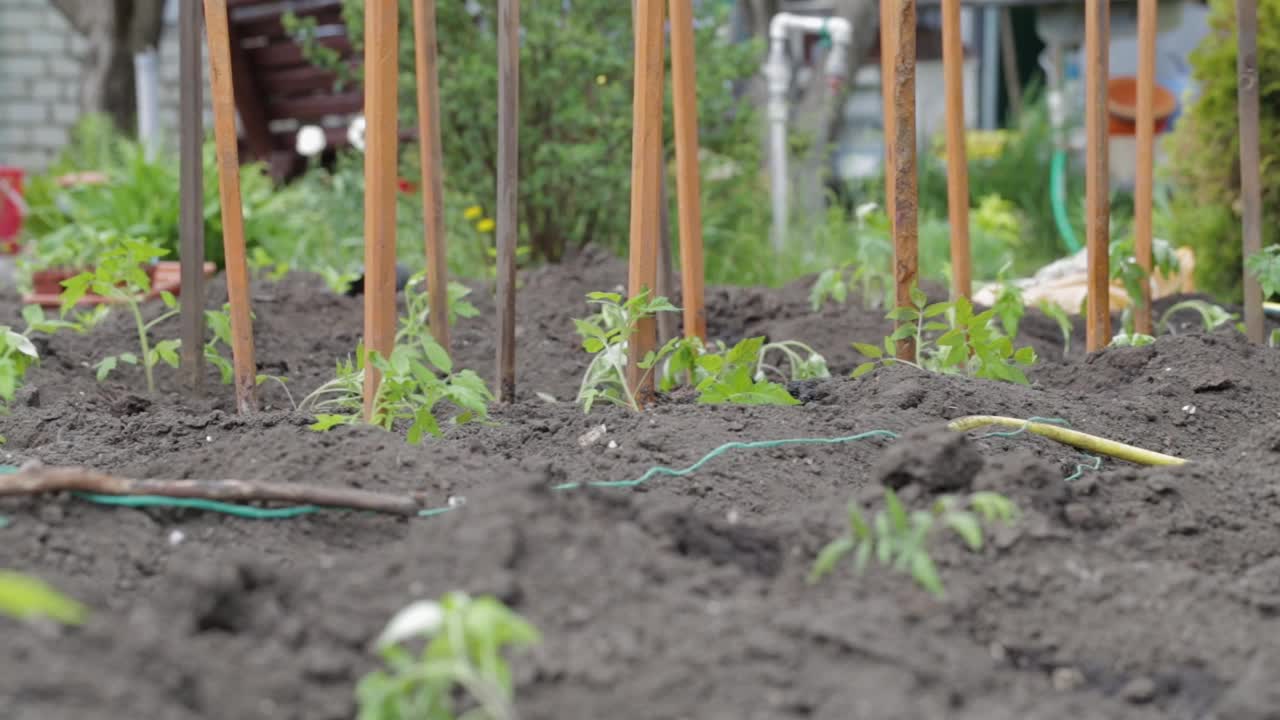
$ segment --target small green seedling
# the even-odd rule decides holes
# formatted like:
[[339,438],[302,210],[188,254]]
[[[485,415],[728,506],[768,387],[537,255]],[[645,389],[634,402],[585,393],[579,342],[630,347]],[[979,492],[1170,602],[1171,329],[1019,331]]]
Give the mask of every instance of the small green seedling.
[[[664,297],[650,298],[646,291],[624,301],[620,293],[592,292],[587,295],[588,302],[600,308],[597,313],[585,319],[574,319],[575,326],[583,341],[583,348],[593,355],[582,380],[576,400],[587,414],[598,400],[639,410],[639,404],[627,381],[628,341],[641,321],[652,317],[657,313],[679,311]],[[647,377],[658,363],[672,353],[680,341],[678,337],[647,353],[638,364]]]
[[1114,335],[1108,346],[1120,348],[1129,347],[1141,347],[1153,344],[1156,338],[1147,334],[1123,331]]
[[20,620],[47,618],[66,625],[77,625],[82,623],[88,611],[81,604],[59,592],[44,582],[35,577],[7,570],[0,570],[0,614]]
[[[212,335],[203,348],[203,359],[218,370],[220,382],[225,385],[231,384],[234,379],[233,362],[224,355],[221,347],[230,348],[232,344],[231,333],[230,305],[225,303],[221,310],[205,310],[206,326],[212,331]],[[287,384],[289,378],[265,374],[258,374],[255,379],[255,385],[261,385],[270,380],[280,385],[294,409],[298,409]],[[250,313],[251,320],[256,318],[256,314]]]
[[962,502],[951,496],[940,497],[928,511],[916,510],[909,513],[895,493],[889,488],[884,489],[884,507],[868,522],[857,503],[850,503],[848,511],[848,530],[830,543],[820,552],[810,572],[809,583],[816,583],[832,571],[841,560],[852,553],[856,574],[863,574],[873,556],[881,566],[889,566],[893,571],[910,573],[919,585],[936,596],[944,598],[945,590],[926,546],[931,532],[939,526],[951,529],[976,553],[984,546],[983,523],[1014,523],[1018,513],[1015,504],[1005,496],[992,492],[975,492]]
[[12,402],[29,368],[40,359],[35,346],[27,336],[13,330],[8,326],[0,326],[0,396],[5,406]]
[[[1143,284],[1149,282],[1148,274],[1137,261],[1133,244],[1133,235],[1129,233],[1120,239],[1113,241],[1110,247],[1110,276],[1112,280],[1121,280],[1126,292],[1136,306],[1141,304]],[[1154,238],[1152,242],[1152,257],[1154,269],[1158,272],[1167,276],[1178,272],[1180,264],[1176,252],[1171,244],[1159,238]],[[1132,312],[1124,314],[1122,325],[1125,334],[1133,334]]]
[[159,293],[168,310],[150,321],[145,321],[141,309],[142,300],[151,292],[151,279],[146,270],[147,264],[169,253],[167,249],[138,238],[121,237],[115,245],[100,258],[96,268],[63,281],[64,290],[61,295],[61,313],[64,318],[89,291],[124,305],[131,311],[137,330],[140,355],[129,352],[103,358],[95,365],[98,381],[105,380],[120,363],[143,366],[148,393],[156,392],[153,369],[160,361],[176,368],[179,364],[178,350],[181,340],[162,340],[152,345],[148,333],[154,326],[178,314],[178,302],[170,292]]
[[1206,332],[1211,331],[1222,325],[1234,320],[1237,316],[1218,305],[1203,300],[1193,299],[1176,303],[1165,310],[1160,319],[1157,328],[1157,333],[1172,332],[1169,322],[1177,312],[1185,310],[1193,310],[1197,312],[1201,320],[1202,327]]
[[436,407],[443,401],[449,401],[461,410],[451,421],[458,424],[487,418],[492,395],[481,378],[470,370],[455,371],[449,354],[427,334],[409,341],[398,343],[388,358],[374,351],[366,352],[362,341],[358,346],[355,358],[338,362],[336,378],[323,385],[298,404],[298,409],[317,412],[313,430],[322,431],[341,425],[361,423],[364,376],[369,364],[382,372],[372,423],[390,432],[398,421],[408,421],[407,441],[416,445],[428,434],[438,437],[442,435]]
[[781,385],[767,380],[762,366],[765,344],[763,337],[743,339],[732,348],[718,352],[707,352],[696,338],[683,340],[667,365],[661,386],[668,390],[685,378],[692,378],[692,383],[698,394],[698,403],[707,404],[799,405],[798,401]]
[[1043,298],[1037,306],[1044,314],[1056,322],[1063,337],[1063,355],[1064,359],[1069,353],[1070,343],[1073,326],[1071,318],[1060,304]]
[[[358,720],[515,720],[513,680],[504,653],[511,648],[532,646],[541,640],[538,629],[493,597],[471,598],[463,593],[448,593],[438,602],[419,602],[404,608],[390,622],[375,645],[386,666],[363,677],[357,686]],[[420,653],[413,653],[402,644],[422,637],[426,643]],[[465,696],[473,707],[459,712],[459,698]]]
[[[900,362],[923,370],[952,374],[958,373],[983,378],[1007,381],[1025,385],[1030,383],[1019,366],[1030,367],[1037,361],[1034,351],[1029,345],[1015,350],[1011,339],[1000,333],[995,327],[997,310],[993,308],[975,314],[969,301],[962,297],[954,301],[928,304],[924,292],[914,287],[911,292],[913,307],[900,307],[887,314],[887,319],[905,323],[883,340],[882,346],[854,342],[852,346],[869,360],[853,370],[852,377],[858,377],[874,370],[878,365],[887,366]],[[916,340],[915,362],[893,358],[896,342],[912,337]]]

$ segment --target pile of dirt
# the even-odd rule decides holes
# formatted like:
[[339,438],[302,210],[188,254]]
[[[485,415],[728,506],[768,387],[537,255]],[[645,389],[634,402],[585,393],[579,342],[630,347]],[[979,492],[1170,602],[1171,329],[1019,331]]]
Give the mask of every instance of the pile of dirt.
[[[88,624],[67,630],[0,619],[0,714],[22,720],[113,718],[350,719],[357,679],[378,665],[367,645],[400,606],[452,590],[496,595],[538,626],[545,640],[513,658],[522,718],[1273,718],[1280,624],[1280,488],[1271,469],[1280,458],[1280,354],[1242,342],[1233,329],[1206,334],[1184,327],[1152,346],[1084,354],[1080,327],[1065,358],[1057,324],[1032,311],[1021,337],[1043,357],[1026,387],[929,373],[898,365],[852,381],[845,376],[857,361],[849,341],[875,341],[889,331],[882,312],[852,304],[811,311],[804,281],[781,289],[710,288],[708,328],[726,342],[757,334],[807,342],[830,359],[836,378],[794,388],[805,403],[797,407],[702,406],[672,398],[641,414],[604,406],[587,417],[572,403],[586,360],[570,319],[586,314],[585,292],[616,288],[626,268],[612,257],[589,253],[571,263],[521,275],[518,403],[494,409],[493,424],[460,426],[416,447],[380,430],[355,426],[314,433],[279,388],[262,386],[267,412],[240,418],[211,370],[205,397],[187,398],[169,369],[159,371],[160,391],[148,397],[131,369],[98,384],[91,366],[99,356],[129,349],[133,330],[121,315],[87,336],[61,335],[37,341],[44,358],[0,429],[7,463],[84,464],[133,477],[233,477],[426,494],[430,504],[456,508],[437,517],[408,519],[339,510],[260,522],[185,509],[104,507],[70,496],[0,499],[0,566],[38,575],[91,607]],[[905,576],[877,567],[858,577],[845,565],[817,585],[806,582],[813,558],[843,528],[850,500],[874,512],[886,483],[913,507],[925,507],[942,491],[998,490],[1021,508],[1017,525],[995,530],[980,553],[943,534],[929,545],[948,594],[934,599]],[[259,370],[287,377],[295,398],[332,377],[334,362],[353,351],[361,333],[361,299],[333,296],[313,277],[254,285]],[[1151,469],[1095,458],[1031,435],[949,434],[940,423],[968,414],[1054,417],[1075,428],[1189,458],[1188,466]],[[479,284],[471,297],[482,313],[455,328],[456,363],[491,377],[494,302]],[[831,442],[728,449],[690,474],[656,474],[634,487],[554,490],[559,483],[639,479],[654,465],[685,469],[725,443],[823,437]],[[18,318],[17,298],[7,298],[0,315]],[[176,337],[176,322],[155,331]],[[595,443],[579,440],[604,425]]]

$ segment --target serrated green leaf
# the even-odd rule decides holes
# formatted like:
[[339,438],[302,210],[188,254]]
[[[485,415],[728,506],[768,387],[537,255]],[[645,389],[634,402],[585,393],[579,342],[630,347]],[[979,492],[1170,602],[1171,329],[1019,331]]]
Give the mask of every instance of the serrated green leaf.
[[915,322],[919,317],[919,312],[915,309],[907,307],[900,307],[892,310],[886,315],[886,319],[901,322]]
[[424,350],[429,361],[437,368],[445,373],[451,373],[453,369],[453,362],[448,353],[439,343],[432,339],[426,338],[423,342]]
[[890,340],[894,342],[916,337],[917,333],[917,326],[912,324],[899,326],[889,337]]
[[871,359],[878,359],[883,357],[883,352],[878,346],[862,343],[853,342],[852,344],[853,348],[864,356]]
[[913,304],[922,309],[927,303],[928,299],[925,293],[917,286],[913,286],[910,290],[910,297]]
[[337,426],[353,422],[353,416],[332,414],[318,414],[316,417],[316,422],[309,426],[311,430],[322,432]]
[[950,302],[945,301],[932,304],[924,308],[923,312],[924,318],[929,318],[938,316],[944,314],[950,310],[954,305]]
[[1034,348],[1027,346],[1016,351],[1013,356],[1014,360],[1020,364],[1029,366],[1034,365],[1037,359]]

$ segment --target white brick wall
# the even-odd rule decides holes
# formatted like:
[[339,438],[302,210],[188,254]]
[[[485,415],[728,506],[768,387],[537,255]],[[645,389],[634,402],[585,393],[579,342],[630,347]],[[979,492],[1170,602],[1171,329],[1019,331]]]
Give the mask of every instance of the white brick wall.
[[[47,166],[66,142],[68,133],[82,114],[79,85],[88,40],[74,32],[47,0],[0,0],[0,165],[15,165],[34,173]],[[179,100],[178,75],[178,45],[176,4],[170,0],[172,6],[167,16],[160,49],[160,101],[161,127],[166,145],[176,146]],[[207,63],[202,87],[205,104],[206,129],[211,127],[207,70]]]

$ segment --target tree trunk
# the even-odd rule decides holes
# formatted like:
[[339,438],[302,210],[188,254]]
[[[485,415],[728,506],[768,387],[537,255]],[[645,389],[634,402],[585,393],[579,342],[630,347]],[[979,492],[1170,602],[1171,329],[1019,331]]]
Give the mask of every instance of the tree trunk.
[[123,132],[133,133],[135,129],[136,102],[133,57],[135,53],[158,45],[163,26],[164,0],[50,0],[51,5],[65,17],[73,29],[88,40],[80,91],[80,103],[82,112],[103,112],[109,115]]

